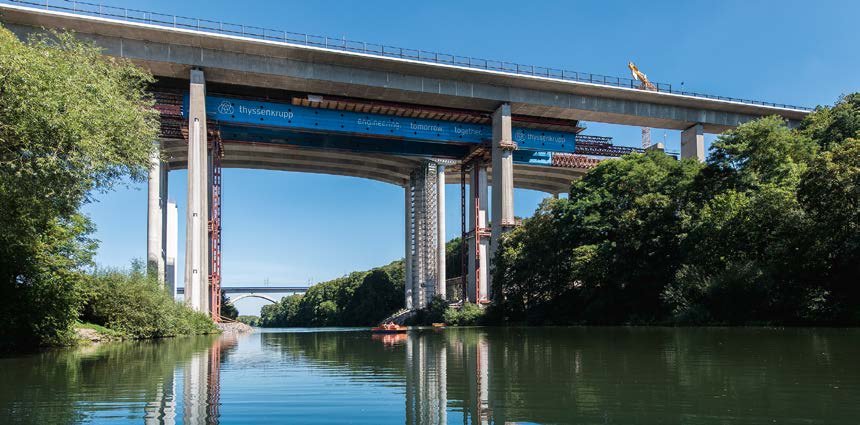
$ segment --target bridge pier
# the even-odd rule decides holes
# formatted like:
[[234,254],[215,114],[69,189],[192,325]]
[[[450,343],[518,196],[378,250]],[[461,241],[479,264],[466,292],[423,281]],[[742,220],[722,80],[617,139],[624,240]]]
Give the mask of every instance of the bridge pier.
[[681,136],[681,158],[697,158],[699,162],[703,162],[705,158],[704,145],[704,138],[703,125],[699,123],[692,126],[682,131]]
[[[510,104],[503,104],[494,113],[492,119],[492,145],[491,149],[492,167],[492,217],[491,221],[492,233],[490,241],[489,264],[495,256],[496,249],[503,233],[511,229],[515,224],[513,208],[513,151],[517,149],[517,145],[513,140],[511,121],[511,109]],[[487,300],[492,300],[491,276],[488,269],[486,284],[486,292]]]
[[165,283],[172,297],[175,297],[177,293],[177,276],[176,263],[178,252],[178,210],[175,202],[168,200],[167,206],[165,226],[166,233],[165,236]]
[[488,188],[487,169],[486,163],[478,159],[473,164],[470,171],[469,185],[470,195],[467,205],[469,220],[469,230],[467,234],[468,259],[467,274],[467,293],[469,301],[480,303],[489,301],[488,273],[490,233],[487,228]]
[[437,162],[437,180],[436,184],[437,204],[436,216],[437,228],[437,277],[435,289],[435,294],[446,299],[446,233],[445,210],[445,190],[446,186],[445,175],[445,165],[441,163]]
[[166,272],[166,255],[167,229],[165,224],[167,220],[167,203],[168,167],[166,163],[162,161],[160,154],[161,150],[160,142],[156,142],[157,148],[156,152],[151,155],[148,181],[147,226],[147,270],[157,273],[159,283],[164,285]]
[[406,236],[406,307],[418,309],[424,308],[433,296],[438,294],[439,228],[440,215],[437,205],[439,188],[438,166],[435,162],[423,161],[422,165],[411,173],[406,192],[406,213],[407,217]]
[[209,311],[208,269],[209,263],[209,192],[210,183],[205,104],[205,81],[203,71],[191,69],[188,114],[189,118],[188,131],[188,188],[187,195],[188,203],[186,221],[185,289],[185,302],[195,310],[205,312]]

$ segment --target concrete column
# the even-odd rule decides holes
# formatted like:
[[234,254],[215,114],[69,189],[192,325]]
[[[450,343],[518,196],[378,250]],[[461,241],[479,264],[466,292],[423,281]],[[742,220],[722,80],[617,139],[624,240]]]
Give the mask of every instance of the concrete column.
[[166,210],[165,206],[167,195],[167,165],[160,160],[160,143],[156,143],[157,150],[151,155],[148,181],[147,226],[147,266],[149,270],[157,274],[159,283],[164,284],[165,259],[164,254],[164,226]]
[[414,282],[412,268],[412,254],[413,250],[412,243],[412,223],[413,215],[411,182],[408,182],[405,187],[405,209],[404,213],[405,219],[405,259],[404,257],[405,273],[404,277],[405,279],[405,309],[413,309],[413,295],[412,286]]
[[[503,104],[493,113],[492,132],[492,166],[493,180],[492,200],[493,204],[491,225],[492,229],[490,256],[488,264],[492,262],[502,234],[514,226],[513,198],[513,152],[517,147],[513,140],[511,121],[511,110],[509,104]],[[487,286],[487,300],[492,299],[492,288],[488,272]]]
[[192,70],[189,97],[188,179],[188,204],[186,222],[185,300],[196,311],[209,312],[208,274],[209,258],[208,212],[209,195],[208,153],[205,102],[205,81],[203,72],[199,70]]
[[413,173],[412,179],[413,189],[413,196],[412,200],[413,212],[412,211],[413,229],[412,284],[413,304],[413,308],[418,309],[424,308],[426,299],[425,286],[427,283],[426,276],[427,266],[426,261],[427,257],[426,246],[426,225],[427,211],[424,176],[423,167]]
[[437,163],[437,189],[436,193],[437,197],[437,240],[438,244],[437,265],[437,281],[435,294],[446,299],[446,243],[445,208],[445,166]]
[[704,145],[704,136],[702,124],[696,124],[682,131],[681,136],[681,158],[696,158],[701,162],[703,162],[705,158]]
[[[473,166],[470,172],[470,195],[467,200],[467,204],[471,237],[468,241],[467,290],[470,301],[475,302],[488,301],[488,257],[490,240],[486,230],[487,224],[488,190],[486,165],[478,163]],[[474,237],[480,237],[480,243],[476,245]],[[477,210],[474,203],[477,197]]]
[[169,167],[166,162],[162,162],[160,169],[161,176],[160,179],[160,190],[159,194],[160,198],[159,203],[161,214],[161,253],[158,271],[159,271],[159,280],[162,285],[166,284],[167,262],[167,235],[168,227],[167,223],[168,207],[168,198],[169,200],[168,187]]
[[178,251],[178,211],[175,201],[168,201],[166,212],[166,235],[165,240],[166,244],[165,249],[165,282],[171,295],[175,298],[176,294],[176,273],[176,262]]

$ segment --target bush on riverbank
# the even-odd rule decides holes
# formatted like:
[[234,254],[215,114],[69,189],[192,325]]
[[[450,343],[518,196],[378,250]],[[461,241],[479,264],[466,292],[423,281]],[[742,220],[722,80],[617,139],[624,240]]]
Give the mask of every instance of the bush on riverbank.
[[860,324],[860,134],[860,93],[841,98],[834,107],[820,107],[806,118],[798,129],[791,129],[778,117],[761,118],[718,136],[704,165],[691,160],[678,161],[654,151],[603,162],[570,187],[569,199],[546,200],[533,216],[503,238],[497,253],[493,278],[495,300],[507,322],[620,324],[625,323],[703,323]]
[[88,278],[85,272],[91,265],[97,242],[91,238],[94,226],[79,210],[96,193],[106,191],[129,178],[133,181],[142,181],[146,178],[149,161],[159,129],[158,116],[145,89],[153,80],[151,75],[125,60],[103,57],[96,48],[75,40],[70,34],[52,34],[22,42],[12,33],[0,26],[0,152],[0,314],[5,322],[0,329],[0,347],[30,348],[40,345],[68,344],[74,341],[72,328],[81,310]]
[[217,331],[214,324],[206,314],[196,312],[175,300],[155,278],[147,276],[141,263],[135,263],[131,270],[101,270],[94,273],[87,291],[83,319],[88,322],[103,326],[131,338],[146,338],[213,333]]
[[465,303],[460,309],[448,308],[444,313],[443,317],[446,324],[456,326],[471,326],[480,324],[484,324],[483,319],[485,315],[486,311],[477,305],[470,303]]

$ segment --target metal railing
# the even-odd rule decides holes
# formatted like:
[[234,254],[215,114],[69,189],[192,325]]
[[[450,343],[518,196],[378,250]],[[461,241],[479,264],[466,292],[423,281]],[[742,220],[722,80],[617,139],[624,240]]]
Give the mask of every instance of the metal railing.
[[[364,54],[383,57],[404,59],[519,75],[533,76],[565,81],[570,81],[607,86],[638,89],[641,83],[630,78],[617,77],[502,61],[477,58],[417,49],[406,48],[331,37],[292,32],[238,24],[111,6],[95,3],[67,0],[0,0],[0,3],[20,4],[40,9],[67,12],[80,15],[100,17],[172,28],[188,29],[203,32],[229,35]],[[811,111],[813,108],[699,93],[673,89],[672,84],[653,82],[658,92],[724,101],[788,109]]]

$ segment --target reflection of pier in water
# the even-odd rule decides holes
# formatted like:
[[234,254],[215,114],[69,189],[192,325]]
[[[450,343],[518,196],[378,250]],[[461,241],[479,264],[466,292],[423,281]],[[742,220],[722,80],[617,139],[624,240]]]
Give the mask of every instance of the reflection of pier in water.
[[[311,361],[321,361],[331,366],[331,362],[340,363],[346,377],[353,368],[362,369],[377,362],[380,355],[391,350],[403,354],[404,367],[393,370],[375,370],[387,376],[391,382],[405,382],[405,424],[448,424],[450,414],[457,423],[461,412],[463,424],[491,424],[501,411],[494,409],[490,384],[490,342],[484,333],[470,334],[451,329],[444,331],[415,331],[386,338],[374,336],[366,339],[366,344],[355,345],[354,338],[337,344],[338,351],[324,353],[314,346],[309,334],[295,334],[289,335],[263,334],[262,339],[286,354],[297,355]],[[228,352],[238,344],[235,336],[226,335],[215,340],[204,350],[196,351],[179,363],[157,384],[155,399],[145,406],[144,423],[149,425],[202,424],[218,424],[220,420],[220,392],[221,366]]]
[[[219,411],[220,399],[220,370],[223,352],[237,346],[237,340],[235,335],[226,334],[212,342],[211,346],[204,351],[199,351],[192,354],[190,359],[180,364],[158,384],[156,400],[147,404],[145,408],[144,423],[148,425],[174,425],[178,423],[194,425],[203,424],[218,424],[220,415]],[[176,399],[177,385],[181,381],[182,400]],[[178,416],[178,411],[180,403],[182,415]]]
[[[410,332],[406,345],[406,424],[444,424],[448,423],[449,381],[449,373],[457,381],[452,400],[452,408],[461,407],[463,424],[493,424],[493,416],[490,399],[489,349],[490,345],[485,335],[479,335],[474,339],[464,339],[458,331],[437,332]],[[449,356],[455,362],[454,370],[448,369]]]

